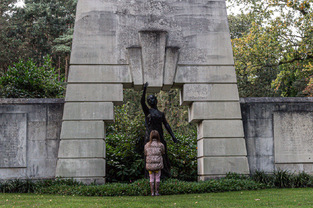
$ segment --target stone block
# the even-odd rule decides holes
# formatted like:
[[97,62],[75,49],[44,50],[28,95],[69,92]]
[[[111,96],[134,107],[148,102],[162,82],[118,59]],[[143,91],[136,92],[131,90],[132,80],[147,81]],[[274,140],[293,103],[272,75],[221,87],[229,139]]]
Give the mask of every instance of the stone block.
[[63,119],[64,121],[77,120],[77,121],[82,120],[99,120],[110,121],[114,121],[114,106],[112,102],[66,102],[64,106],[64,110]]
[[62,125],[61,138],[62,140],[67,139],[104,139],[105,137],[105,126],[103,121],[63,121]]
[[172,87],[173,85],[176,72],[177,65],[179,53],[179,48],[177,47],[166,47],[166,50],[165,55],[166,55],[164,71],[164,77],[163,86],[162,90],[167,91],[169,91]]
[[241,119],[241,115],[240,106],[239,102],[196,102],[192,103],[189,109],[189,122],[199,122],[203,120],[212,120],[216,119],[217,120],[221,119],[226,120],[237,120]]
[[198,139],[203,138],[243,138],[244,136],[243,128],[243,124],[241,120],[203,120],[202,122],[198,124],[197,135],[198,135]]
[[104,139],[89,139],[87,140],[62,140],[60,141],[60,145],[58,157],[59,159],[72,158],[104,158],[105,156],[105,143]]
[[0,168],[13,168],[26,167],[27,163],[26,153],[27,149],[26,147],[27,135],[27,113],[0,113]]
[[246,141],[242,138],[230,138],[224,139],[221,138],[217,139],[202,139],[198,140],[197,145],[198,153],[198,157],[223,156],[246,156],[247,154],[245,142]]
[[128,57],[129,67],[130,69],[135,90],[141,90],[143,86],[144,82],[143,81],[143,73],[142,62],[142,58],[141,47],[130,47],[128,48],[127,49],[128,53]]
[[165,57],[165,49],[167,36],[167,32],[163,31],[140,31],[139,34],[140,44],[142,48],[142,55],[143,75],[144,83],[149,82],[150,88],[161,88],[163,86],[163,82]]
[[179,86],[185,84],[192,83],[190,84],[197,83],[202,83],[219,84],[217,83],[224,84],[235,84],[237,83],[235,70],[234,66],[188,66],[178,65],[176,74],[175,79],[175,85],[173,86]]
[[56,177],[74,178],[87,177],[104,177],[105,175],[105,159],[99,158],[97,158],[92,159],[58,159],[56,171]]
[[198,158],[198,175],[202,176],[205,175],[225,175],[225,174],[230,172],[242,174],[250,174],[249,169],[247,157],[205,157],[201,158]]
[[92,83],[113,84],[117,83],[118,84],[122,83],[125,87],[131,87],[132,83],[132,81],[130,71],[128,66],[126,65],[72,65],[70,68],[69,78],[68,79],[68,83]]
[[[193,65],[197,64],[206,65],[234,65],[231,42],[229,36],[229,32],[219,32],[213,33],[207,32],[209,33],[200,33],[193,36],[186,37],[186,42],[197,42],[197,46],[194,48],[183,48],[180,53],[179,65]],[[198,57],[194,55],[197,53]]]
[[236,84],[184,84],[180,94],[180,104],[183,105],[189,105],[193,102],[219,101],[239,101],[239,97],[238,93],[237,86]]
[[274,141],[275,163],[313,163],[313,112],[274,112],[274,118],[273,116],[274,124]]
[[67,87],[65,102],[78,102],[80,101],[83,102],[112,102],[116,104],[122,104],[123,100],[123,85],[121,84],[68,84]]

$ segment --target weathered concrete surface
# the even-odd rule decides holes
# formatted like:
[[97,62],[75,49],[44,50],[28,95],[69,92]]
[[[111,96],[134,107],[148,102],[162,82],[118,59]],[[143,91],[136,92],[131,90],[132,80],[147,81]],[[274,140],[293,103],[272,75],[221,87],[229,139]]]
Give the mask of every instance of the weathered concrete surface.
[[92,158],[88,159],[70,159],[66,158],[68,159],[58,159],[58,164],[56,172],[57,172],[56,176],[75,178],[96,177],[101,177],[105,176],[105,160],[101,159]]
[[236,173],[249,174],[249,168],[246,164],[248,163],[247,158],[246,156],[243,157],[206,157],[198,158],[198,175],[203,176],[226,175],[225,174],[225,173],[234,172]]
[[[60,99],[0,99],[0,114],[27,114],[27,141],[26,168],[0,168],[0,179],[24,179],[28,178],[35,179],[55,177],[55,173],[60,137],[62,115],[64,100]],[[241,98],[241,104],[249,165],[251,172],[258,171],[272,172],[279,169],[288,170],[292,172],[304,171],[313,174],[313,163],[299,161],[295,163],[275,163],[274,144],[274,140],[275,126],[273,129],[273,115],[277,113],[281,113],[286,115],[295,113],[295,115],[300,116],[297,120],[302,119],[300,115],[303,115],[304,122],[313,111],[313,98]],[[203,136],[213,139],[239,139],[237,138],[230,138],[216,137],[222,134],[209,130],[214,127],[214,123],[212,127],[210,121],[203,121],[203,124],[207,122],[207,127],[203,129],[208,133],[203,132]],[[70,137],[74,137],[78,140],[87,140],[92,138],[79,138],[84,136],[84,130],[79,131],[79,127],[84,125],[77,124],[77,129],[78,133],[74,133],[76,127],[73,127],[71,131],[64,135],[64,141]],[[105,180],[103,176],[95,177],[77,177],[74,179],[89,183],[96,181],[102,184]],[[225,125],[225,136],[228,134],[226,130],[232,126],[240,125],[238,120],[234,120],[236,124],[225,124],[223,119],[222,121],[215,120],[217,126]],[[205,180],[213,177],[224,176],[226,174],[220,174],[216,175],[207,175],[199,176],[199,180]],[[89,121],[91,126],[102,126],[103,121]],[[311,132],[311,129],[305,128],[302,133]],[[99,134],[94,134],[94,137],[102,137],[103,131]],[[215,153],[219,154],[221,153],[212,150],[209,154]],[[228,168],[233,172],[237,169]],[[233,122],[233,120],[228,120],[225,122]],[[224,146],[219,148],[226,148],[227,144]],[[0,131],[4,131],[1,126]],[[202,151],[199,146],[198,151]],[[209,135],[215,135],[215,138]],[[76,123],[82,122],[72,121]],[[230,167],[232,163],[228,163]],[[68,121],[65,122],[68,126]],[[242,159],[241,162],[246,162]]]
[[0,113],[0,145],[0,168],[17,168],[26,167],[26,156],[27,150],[26,152],[27,134],[27,114],[23,113]]
[[236,84],[184,84],[180,94],[180,104],[183,105],[189,105],[193,102],[201,102],[222,101],[234,101],[238,102],[239,98],[237,86]]
[[[59,143],[62,115],[64,99],[0,99],[0,138],[1,142],[0,147],[1,162],[0,175],[0,179],[30,179],[53,178],[55,177],[55,172]],[[1,148],[10,147],[12,154]],[[4,139],[12,136],[15,136],[11,138],[9,143]]]
[[234,66],[185,66],[179,65],[177,69],[176,75],[175,78],[175,86],[179,86],[186,83],[218,83],[222,84],[224,83],[235,84],[237,83],[236,79],[236,75]]
[[274,143],[275,163],[313,163],[313,112],[310,113],[306,112],[274,112],[273,118],[274,128]]
[[192,103],[189,109],[189,122],[199,122],[203,120],[217,119],[221,119],[225,120],[230,119],[237,119],[235,120],[241,119],[240,106],[239,102],[195,102],[193,103]]
[[[182,99],[182,104],[191,105],[189,121],[198,122],[208,119],[241,119],[232,50],[227,19],[225,0],[207,0],[191,1],[163,0],[159,1],[141,0],[128,1],[102,0],[78,0],[71,59],[71,65],[74,75],[70,75],[70,83],[67,89],[66,102],[112,102],[118,105],[122,100],[122,84],[126,87],[133,86],[136,90],[140,90],[145,82],[149,82],[148,92],[158,92],[162,89],[169,90],[173,87],[180,87],[185,84],[191,84],[184,87]],[[64,114],[67,121],[75,121],[82,111],[75,115],[75,111],[66,106]],[[197,84],[208,84],[206,85],[199,85],[201,90],[186,89]],[[119,87],[113,87],[107,83],[118,83],[119,79],[121,84]],[[131,73],[124,73],[126,64]],[[89,66],[91,70],[91,74],[86,70]],[[68,131],[66,126],[62,131]],[[84,71],[86,75],[86,81],[84,77]],[[57,171],[60,176],[59,172],[59,164]]]
[[244,138],[244,136],[242,120],[204,120],[198,125],[197,134],[198,138]]
[[65,101],[68,102],[75,102],[79,101],[84,102],[112,102],[118,105],[118,104],[122,104],[123,100],[123,85],[121,84],[68,84],[67,87],[66,92],[66,96]]
[[105,158],[105,143],[104,139],[90,139],[86,140],[61,140],[60,145],[58,157],[62,159],[67,158],[74,158],[72,157],[79,158]]
[[164,75],[163,86],[162,90],[167,91],[171,89],[174,83],[175,74],[176,72],[179,55],[179,48],[177,47],[167,47],[166,50],[165,58],[166,58],[165,62],[164,71]]
[[[313,110],[313,98],[241,98],[241,104],[242,112],[248,156],[249,164],[251,172],[259,171],[263,171],[271,173],[279,169],[288,170],[292,172],[297,172],[303,170],[307,171],[309,173],[313,173],[313,163],[311,162],[307,163],[306,157],[302,158],[296,155],[299,153],[299,145],[306,146],[304,150],[313,149],[311,141],[301,143],[308,140],[306,139],[311,136],[310,132],[312,128],[302,128],[301,125],[307,126],[313,123],[310,121]],[[274,149],[274,141],[277,142],[277,138],[281,142],[286,145],[285,147],[289,149],[289,152],[294,154],[294,158],[299,159],[296,161],[289,161],[286,163],[275,163],[276,157],[277,156]],[[295,120],[291,119],[290,115],[296,115]],[[294,122],[293,125],[286,125],[286,122]],[[296,128],[300,128],[302,133],[297,132]],[[286,116],[287,120],[282,120],[282,116]],[[291,143],[290,138],[296,139]],[[282,128],[287,130],[282,133]],[[283,153],[288,149],[282,149]],[[278,134],[283,133],[284,136]]]
[[[109,122],[114,121],[114,106],[112,102],[66,102],[64,106],[64,111],[63,120],[66,121],[75,121],[92,120],[96,121],[98,120],[107,121]],[[65,131],[72,131],[69,129]]]
[[219,138],[215,139],[212,138],[208,139],[202,139],[198,140],[197,149],[198,147],[198,157],[211,157],[222,156],[220,157],[227,156],[241,156],[245,157],[247,155],[246,146],[244,138],[225,138],[227,139],[221,138]]
[[233,59],[226,12],[225,0],[203,1],[178,1],[174,0],[162,1],[122,1],[108,0],[104,1],[100,0],[80,0],[78,3],[71,60],[71,64],[127,64],[127,53],[124,47],[136,46],[140,45],[139,40],[138,31],[147,30],[159,30],[168,32],[167,46],[180,46],[180,54],[179,64],[187,65],[196,63],[205,65],[214,64],[234,64]]
[[130,71],[131,71],[132,79],[135,91],[136,90],[141,90],[144,84],[143,77],[142,57],[141,47],[137,46],[138,47],[131,47],[127,48],[128,54],[128,59]]
[[62,128],[67,129],[61,131],[61,139],[74,139],[72,138],[81,139],[87,139],[91,138],[96,139],[101,139],[105,138],[105,133],[104,122],[102,121],[64,121],[62,125]]
[[161,89],[163,85],[163,77],[164,73],[163,72],[165,60],[165,51],[167,35],[167,32],[163,31],[139,31],[140,44],[142,48],[143,73],[144,83],[149,82],[149,86],[153,88],[157,88]]
[[124,87],[124,88],[128,88],[132,86],[132,81],[129,67],[126,65],[122,66],[110,65],[73,65],[70,67],[70,71],[68,79],[68,83],[97,83],[118,84],[122,83]]

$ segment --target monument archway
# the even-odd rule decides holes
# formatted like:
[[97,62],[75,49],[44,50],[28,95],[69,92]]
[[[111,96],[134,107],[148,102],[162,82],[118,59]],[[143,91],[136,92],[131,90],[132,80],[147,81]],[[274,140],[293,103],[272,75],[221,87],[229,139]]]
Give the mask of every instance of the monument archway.
[[60,144],[59,149],[56,176],[67,178],[73,178],[87,183],[95,181],[101,183],[105,181],[105,123],[114,121],[114,106],[123,103],[123,88],[133,88],[137,90],[141,90],[145,82],[149,82],[148,92],[156,92],[173,88],[181,88],[181,105],[189,105],[189,121],[197,123],[198,129],[198,172],[199,180],[223,176],[228,172],[235,172],[248,175],[249,170],[246,147],[244,138],[234,64],[228,26],[225,0],[201,0],[197,1],[181,0],[129,0],[125,1],[107,0],[79,0],[77,10],[71,58],[71,63],[66,94]]

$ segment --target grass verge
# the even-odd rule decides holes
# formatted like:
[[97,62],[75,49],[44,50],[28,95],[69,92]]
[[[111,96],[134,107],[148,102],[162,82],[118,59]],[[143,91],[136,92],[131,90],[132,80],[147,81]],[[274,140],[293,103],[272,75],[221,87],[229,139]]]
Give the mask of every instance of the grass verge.
[[145,196],[130,196],[108,197],[99,197],[69,196],[52,195],[30,194],[0,194],[0,207],[91,207],[89,208],[98,207],[152,207],[150,208],[158,207],[285,207],[313,207],[313,188],[300,188],[298,189],[270,189],[254,191],[242,191],[218,193],[196,194],[176,195],[155,197]]

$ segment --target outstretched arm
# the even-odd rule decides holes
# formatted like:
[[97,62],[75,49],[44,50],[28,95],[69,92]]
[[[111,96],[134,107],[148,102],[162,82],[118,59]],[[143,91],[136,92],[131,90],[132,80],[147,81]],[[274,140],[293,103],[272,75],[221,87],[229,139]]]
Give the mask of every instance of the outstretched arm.
[[147,106],[145,101],[146,99],[146,91],[148,86],[148,82],[147,81],[144,85],[143,93],[141,99],[141,105],[145,115],[147,116],[149,114],[149,110],[148,106]]
[[177,143],[178,142],[171,128],[166,119],[164,113],[163,116],[163,123],[166,129],[171,136],[172,138],[174,143]]

